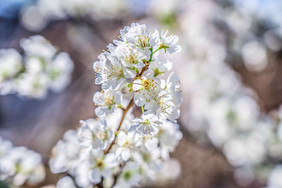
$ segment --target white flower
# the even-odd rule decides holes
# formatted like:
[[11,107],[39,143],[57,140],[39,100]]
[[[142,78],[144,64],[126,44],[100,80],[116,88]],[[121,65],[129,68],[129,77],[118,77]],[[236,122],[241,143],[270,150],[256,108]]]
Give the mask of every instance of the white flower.
[[45,97],[46,97],[48,90],[49,79],[47,75],[45,74],[31,74],[23,73],[16,79],[15,84],[15,91],[24,96],[28,96],[41,99]]
[[139,170],[139,166],[138,164],[131,161],[129,162],[127,162],[117,182],[117,185],[113,187],[116,188],[125,188],[138,187],[140,183],[141,179],[141,176]]
[[59,52],[61,53],[57,54],[51,62],[47,64],[46,71],[50,80],[49,86],[51,90],[55,91],[56,92],[60,92],[70,83],[71,79],[71,74],[73,70],[73,63],[68,54],[64,52]]
[[19,72],[22,68],[22,58],[18,52],[16,50],[12,49],[1,49],[0,52],[0,83],[5,80],[11,78],[19,73]]
[[100,92],[96,92],[93,97],[93,102],[97,105],[99,105],[95,110],[96,115],[100,117],[107,115],[105,114],[113,113],[116,108],[117,105],[121,103],[122,99],[122,96],[120,92],[113,90],[105,90],[107,91]]
[[22,186],[25,182],[31,184],[35,184],[39,183],[44,180],[45,176],[45,173],[44,168],[42,164],[40,155],[24,147],[15,147],[10,150],[4,157],[0,158],[0,162],[1,170],[0,174],[3,174],[1,173],[7,174],[7,177],[13,177],[13,183],[18,186]]
[[174,121],[179,117],[180,113],[179,107],[182,101],[182,96],[181,94],[179,82],[177,77],[172,73],[168,78],[166,84],[163,84],[162,89],[158,94],[154,100],[151,100],[146,103],[144,108],[147,110],[145,113],[146,114],[156,113],[161,119],[168,119],[172,121]]
[[172,62],[171,62],[168,60],[162,60],[156,59],[152,62],[151,62],[149,67],[152,71],[154,76],[155,77],[159,75],[161,75],[170,70],[171,70],[172,66]]
[[156,171],[155,178],[154,182],[156,182],[156,184],[165,185],[176,179],[180,175],[181,171],[181,164],[175,159],[170,159],[162,161],[162,165],[159,165],[159,167]]
[[141,141],[139,136],[135,134],[130,132],[126,133],[124,131],[120,131],[117,136],[117,143],[118,147],[116,150],[116,155],[123,161],[125,161],[129,160],[130,157],[133,150],[134,151],[137,147],[141,146]]
[[143,176],[147,179],[153,180],[156,169],[156,167],[160,165],[161,163],[161,149],[159,146],[159,139],[154,136],[144,136],[142,139],[142,145],[139,150],[136,150],[133,154],[133,158],[140,166],[142,172],[144,172]]
[[182,138],[182,134],[180,130],[179,129],[179,125],[175,123],[168,121],[164,121],[159,127],[159,131],[157,137],[159,138],[159,142],[163,158],[167,158],[170,151],[171,153],[175,148],[179,142]]
[[149,60],[151,51],[150,53],[149,49],[145,54],[137,48],[133,47],[128,44],[119,42],[117,48],[116,46],[115,52],[116,56],[120,59],[121,62],[124,66],[136,71],[136,72],[140,72],[141,70],[145,65],[143,62],[144,61]]
[[131,130],[137,131],[137,132],[145,135],[156,134],[158,131],[158,129],[159,125],[163,122],[156,120],[151,114],[149,115],[143,115],[141,119],[140,118],[136,118],[132,120],[132,123]]
[[4,140],[4,139],[0,137],[0,158],[3,156],[7,153],[8,153],[9,150],[12,149],[12,143],[10,141],[6,140]]
[[62,91],[71,80],[71,73],[73,69],[73,63],[68,54],[63,52],[57,53],[57,49],[48,42],[44,37],[36,35],[26,39],[22,39],[20,44],[24,51],[24,59],[14,49],[0,50],[0,94],[3,95],[11,93],[16,93],[22,96],[41,99],[45,98],[49,89],[50,89],[56,92]]
[[[93,68],[96,73],[98,73],[96,80],[95,78],[95,83],[98,84],[102,84],[102,89],[106,89],[105,90],[110,88],[114,89],[121,85],[124,81],[125,82],[126,78],[131,78],[135,77],[136,73],[133,69],[129,69],[123,66],[120,61],[113,53],[114,50],[110,50],[110,52],[105,52],[98,56],[99,60],[100,61],[96,61],[93,65]],[[110,49],[115,48],[112,44],[107,47]]]
[[72,174],[74,173],[76,167],[79,163],[79,158],[81,150],[80,142],[79,141],[77,137],[77,132],[73,130],[68,130],[64,135],[63,139],[59,141],[53,149],[52,152],[52,157],[49,162],[49,164],[50,168],[53,173],[60,173],[68,171]]
[[281,180],[282,172],[282,166],[280,165],[278,165],[274,167],[270,173],[268,179],[267,188],[281,188],[282,186],[282,178]]
[[167,37],[168,31],[163,31],[160,35],[159,47],[164,49],[166,53],[167,50],[170,53],[175,53],[180,51],[181,49],[179,45],[179,39],[176,35],[172,35],[168,36]]
[[101,182],[101,178],[107,178],[111,176],[112,174],[113,168],[117,166],[117,162],[115,157],[114,154],[110,153],[104,155],[104,152],[99,150],[92,150],[90,154],[89,161],[91,167],[90,172],[90,179],[92,183],[97,184]]
[[52,44],[43,37],[38,35],[37,35],[24,39],[23,38],[20,42],[20,45],[23,49],[26,55],[31,56],[38,56],[46,59],[50,59],[54,56],[56,52],[56,48],[55,47],[51,45]]
[[14,82],[12,81],[2,81],[4,82],[0,82],[0,95],[5,95],[10,94],[14,92]]
[[132,23],[131,26],[127,26],[123,28],[120,32],[121,36],[121,40],[125,42],[132,43],[137,47],[138,47],[144,50],[155,46],[157,42],[156,40],[157,40],[158,33],[155,29],[155,32],[151,32],[147,27],[145,24],[140,25],[139,23]]
[[134,101],[137,106],[142,106],[154,99],[159,93],[161,91],[160,80],[157,78],[156,78],[149,76],[146,77],[144,76],[140,77],[137,77],[134,81],[132,87],[135,93],[134,96]]
[[76,188],[76,186],[71,177],[67,176],[66,176],[62,178],[57,182],[57,183],[56,187],[59,188]]
[[93,147],[91,148],[96,149],[105,150],[108,145],[108,144],[112,142],[114,138],[114,134],[113,130],[108,127],[107,122],[103,119],[99,119],[101,120],[97,121],[93,119],[89,119],[85,121],[80,120],[81,126],[78,130],[78,138],[80,141],[82,146],[87,147]]

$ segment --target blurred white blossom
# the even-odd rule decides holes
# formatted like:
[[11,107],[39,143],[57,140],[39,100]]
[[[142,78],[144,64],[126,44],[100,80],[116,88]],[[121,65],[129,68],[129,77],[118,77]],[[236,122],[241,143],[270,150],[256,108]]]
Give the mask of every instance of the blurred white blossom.
[[35,185],[41,183],[45,178],[45,169],[40,155],[37,153],[24,147],[14,147],[9,141],[5,140],[0,137],[0,180],[5,181],[9,184],[19,186],[21,186],[26,183],[30,185]]
[[64,52],[58,52],[56,48],[51,43],[41,36],[37,35],[21,40],[20,45],[24,51],[23,58],[15,49],[0,49],[0,56],[1,60],[0,69],[0,94],[5,95],[11,93],[16,93],[21,96],[42,99],[46,97],[49,89],[55,92],[61,92],[69,83],[71,79],[71,74],[73,70],[73,63],[68,54]]

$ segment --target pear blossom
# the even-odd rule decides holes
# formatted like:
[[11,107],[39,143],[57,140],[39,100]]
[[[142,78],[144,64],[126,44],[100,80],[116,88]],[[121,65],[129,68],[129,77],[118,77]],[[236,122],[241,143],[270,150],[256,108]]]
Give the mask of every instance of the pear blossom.
[[110,142],[112,142],[114,138],[114,134],[113,130],[108,127],[107,123],[104,119],[100,119],[100,121],[96,121],[93,119],[89,119],[85,121],[80,120],[81,125],[80,129],[78,131],[78,138],[80,141],[81,145],[87,147],[91,147],[94,149],[99,149],[104,150]]
[[6,181],[13,184],[17,186],[21,186],[26,183],[30,185],[35,185],[41,183],[45,178],[45,170],[42,161],[41,156],[37,153],[24,147],[16,147],[12,146],[11,142],[5,140],[0,138],[1,147],[0,148],[0,181]]
[[136,118],[133,120],[132,121],[132,125],[131,129],[132,129],[142,134],[146,134],[144,135],[151,134],[156,134],[158,131],[159,125],[163,123],[162,122],[158,120],[152,115],[142,115],[142,118]]
[[69,83],[71,79],[71,74],[73,70],[73,63],[68,54],[64,52],[60,52],[48,41],[42,36],[37,35],[25,38],[20,41],[20,45],[24,52],[22,56],[14,49],[0,49],[0,60],[2,59],[0,66],[0,94],[3,95],[15,93],[21,96],[40,99],[44,99],[47,95],[49,89],[55,92],[61,92]]
[[69,176],[66,176],[62,178],[57,182],[56,187],[59,188],[76,188],[76,186],[73,181]]
[[48,86],[49,80],[47,75],[43,74],[33,74],[23,73],[16,79],[14,84],[15,86],[15,91],[23,96],[28,96],[36,98],[44,98],[47,96]]
[[20,42],[20,46],[22,47],[25,52],[27,56],[37,56],[42,57],[46,59],[49,59],[53,57],[57,51],[55,47],[48,41],[43,37],[39,35],[36,35],[29,38],[22,39]]
[[147,114],[155,113],[162,119],[168,119],[172,121],[173,121],[178,118],[180,114],[179,105],[181,104],[182,100],[181,92],[179,87],[179,81],[177,77],[173,74],[171,74],[167,80],[167,81],[164,85],[164,80],[162,83],[161,90],[156,97],[152,100],[145,104],[144,109],[148,110],[144,113]]
[[116,150],[116,156],[118,156],[121,160],[126,161],[130,158],[132,153],[135,149],[137,147],[141,145],[141,140],[139,136],[131,132],[127,132],[127,133],[123,131],[120,131],[117,136],[117,145],[119,146]]
[[163,157],[166,158],[168,157],[169,152],[172,152],[175,148],[180,140],[181,140],[183,135],[179,129],[179,125],[175,123],[168,121],[164,121],[159,127],[159,131],[157,135],[158,139],[159,139],[159,143]]
[[130,69],[138,71],[142,71],[140,70],[146,65],[142,62],[149,60],[151,52],[148,49],[145,54],[139,49],[135,47],[133,47],[126,43],[119,42],[118,45],[115,50],[115,53],[119,59],[120,59],[122,64]]
[[114,186],[114,188],[126,188],[135,187],[139,185],[141,180],[141,176],[138,168],[138,164],[130,161],[125,166],[118,180],[117,185]]
[[107,115],[105,114],[113,113],[118,104],[120,104],[122,99],[122,95],[117,91],[113,90],[105,90],[107,91],[100,92],[96,92],[93,97],[93,102],[97,105],[99,105],[95,110],[96,115],[101,117]]
[[135,93],[134,96],[134,102],[135,102],[137,106],[142,106],[154,99],[158,94],[161,90],[160,84],[160,80],[157,78],[152,77],[148,77],[142,76],[144,77],[137,77],[133,82],[132,88]]
[[116,159],[114,154],[110,153],[105,156],[104,157],[104,153],[100,150],[101,151],[96,150],[92,150],[90,154],[90,157],[88,161],[92,167],[90,170],[90,179],[92,183],[96,184],[101,182],[101,178],[107,178],[111,176],[113,168],[116,167],[117,164]]
[[[182,100],[179,82],[176,76],[172,73],[166,81],[158,77],[171,69],[171,62],[158,59],[160,49],[166,51],[166,48],[159,47],[158,30],[153,32],[146,27],[148,26],[135,23],[127,27],[121,30],[120,40],[115,40],[107,46],[109,48],[98,56],[98,61],[93,63],[93,69],[97,72],[95,82],[97,84],[101,84],[103,90],[95,93],[93,97],[93,101],[96,107],[95,112],[98,119],[88,119],[85,121],[81,121],[81,125],[70,139],[59,141],[53,150],[58,153],[50,159],[51,169],[54,173],[66,172],[72,176],[75,184],[81,187],[91,187],[95,185],[107,187],[133,187],[147,185],[154,183],[160,178],[164,162],[170,159],[170,154],[175,148],[182,136],[177,124],[172,123],[167,120],[175,121],[179,114],[179,107]],[[135,105],[142,108],[142,117],[134,117],[131,107]],[[61,153],[58,149],[62,149]],[[73,138],[73,145],[71,142]]]
[[60,173],[68,171],[72,174],[74,173],[76,169],[76,165],[80,164],[79,163],[79,158],[78,158],[82,150],[79,140],[78,141],[77,131],[72,130],[68,130],[70,131],[65,132],[63,139],[59,141],[53,149],[52,152],[52,157],[49,162],[49,164],[50,168],[53,173]]
[[60,92],[70,83],[71,79],[71,77],[70,76],[73,70],[73,65],[72,61],[70,57],[67,53],[63,52],[61,52],[57,54],[51,63],[47,65],[47,73],[50,80],[49,85],[50,83],[50,89],[56,92]]
[[18,52],[16,50],[12,49],[0,49],[0,82],[1,82],[7,79],[11,78],[17,74],[22,68],[23,67],[22,62],[22,58]]
[[158,33],[157,30],[154,32],[153,33],[150,29],[149,30],[145,24],[132,23],[131,26],[127,26],[123,28],[120,32],[120,37],[122,41],[126,42],[142,49],[147,49],[147,50],[151,47],[152,47],[156,46]]
[[268,183],[267,188],[281,188],[282,186],[281,176],[282,174],[282,166],[280,165],[278,165],[274,167],[272,171],[271,171],[268,179]]
[[94,71],[97,73],[97,78],[96,76],[95,83],[98,84],[102,84],[102,89],[109,89],[110,87],[114,89],[121,85],[122,83],[126,81],[126,78],[132,78],[137,74],[134,70],[124,67],[122,63],[118,60],[118,58],[112,55],[107,52],[105,52],[98,56],[99,60],[94,63],[93,66]]
[[162,60],[156,59],[155,61],[151,62],[150,66],[148,67],[151,69],[154,76],[154,77],[164,74],[166,72],[171,70],[172,66],[172,62],[171,62],[168,60]]
[[179,43],[179,39],[178,36],[172,35],[168,36],[167,37],[168,33],[166,30],[164,33],[163,31],[160,35],[159,47],[164,49],[166,51],[170,53],[175,53],[180,51],[181,49],[178,43]]

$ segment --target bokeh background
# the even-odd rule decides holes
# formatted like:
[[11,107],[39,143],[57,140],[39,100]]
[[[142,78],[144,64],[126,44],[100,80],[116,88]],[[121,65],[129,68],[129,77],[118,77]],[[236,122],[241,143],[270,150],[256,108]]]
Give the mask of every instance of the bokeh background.
[[[249,96],[256,106],[254,112],[250,110],[248,100],[237,111],[248,117],[258,114],[251,123],[255,125],[247,131],[253,130],[258,122],[257,117],[267,116],[272,121],[282,101],[282,2],[278,0],[171,0],[164,1],[158,0],[112,0],[108,1],[90,0],[48,0],[0,0],[0,48],[14,48],[20,51],[19,41],[23,38],[38,34],[43,36],[49,40],[62,51],[68,52],[74,63],[74,70],[71,83],[62,93],[51,93],[43,100],[30,99],[11,94],[0,97],[0,136],[12,141],[16,146],[25,146],[38,152],[42,155],[44,163],[47,165],[52,148],[67,129],[76,129],[79,125],[79,120],[94,117],[94,106],[92,102],[93,93],[101,89],[94,82],[94,73],[92,65],[107,44],[117,37],[121,28],[134,22],[145,23],[148,27],[167,30],[179,36],[182,48],[182,53],[168,57],[174,64],[173,71],[181,78],[184,101],[182,105],[182,112],[179,122],[183,135],[183,139],[172,156],[180,161],[181,169],[181,175],[169,187],[209,188],[256,187],[266,187],[268,175],[255,172],[259,168],[252,167],[267,164],[273,167],[282,161],[281,155],[277,155],[258,160],[239,164],[232,161],[224,148],[224,144],[216,139],[222,135],[216,135],[224,128],[234,126],[228,122],[216,122],[218,127],[212,127],[213,131],[207,132],[213,125],[207,125],[217,115],[212,112],[217,110],[222,111],[226,110],[222,106],[215,109],[206,104],[209,93],[218,94],[223,98],[232,96],[230,101],[236,101],[238,95]],[[46,181],[41,185],[54,184],[59,176],[51,174],[48,169]],[[256,156],[261,150],[252,149],[261,146],[254,144],[249,152]],[[221,133],[226,136],[224,143],[233,137],[228,131]],[[263,146],[266,153],[270,146],[267,141]],[[278,145],[274,152],[282,151],[282,144]],[[238,171],[238,166],[248,170]],[[237,157],[236,153],[230,157]]]

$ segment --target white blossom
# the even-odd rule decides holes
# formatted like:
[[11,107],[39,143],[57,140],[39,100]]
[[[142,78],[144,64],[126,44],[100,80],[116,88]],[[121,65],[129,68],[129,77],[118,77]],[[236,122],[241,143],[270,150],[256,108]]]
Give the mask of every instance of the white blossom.
[[162,32],[160,35],[159,47],[162,48],[164,48],[164,50],[170,53],[175,53],[180,51],[181,49],[178,43],[179,43],[179,39],[178,36],[173,35],[167,36],[168,35],[168,31],[164,31],[166,32]]
[[141,141],[139,135],[137,135],[131,132],[127,132],[127,133],[123,131],[120,131],[117,136],[117,145],[119,146],[116,150],[116,154],[121,160],[126,161],[130,158],[132,153],[135,149],[135,148],[140,146],[141,145]]
[[166,72],[171,70],[172,66],[172,62],[171,62],[168,60],[161,60],[157,59],[155,60],[150,64],[149,68],[152,70],[154,77],[164,74]]
[[76,188],[76,186],[73,181],[69,176],[66,176],[62,178],[57,182],[56,187],[59,188]]
[[11,78],[17,74],[22,68],[22,58],[18,52],[16,50],[12,49],[1,49],[0,52],[0,82],[1,82],[7,79]]
[[90,170],[90,179],[92,183],[96,184],[101,182],[101,178],[107,178],[111,176],[112,174],[113,169],[117,164],[117,162],[114,154],[110,153],[104,156],[104,154],[102,151],[94,150],[90,152],[90,159],[87,161],[89,162],[91,167],[92,167]]
[[140,185],[141,177],[139,170],[138,165],[137,163],[129,161],[125,166],[119,178],[116,186],[113,187],[116,188],[123,188],[138,187]]
[[17,186],[20,186],[26,183],[30,185],[35,185],[43,181],[45,177],[45,170],[42,161],[41,157],[39,154],[24,147],[13,147],[9,141],[4,140],[0,138],[1,145],[0,150],[1,148],[0,159],[0,180],[12,181],[11,183]]
[[274,167],[272,171],[271,171],[269,176],[268,179],[268,183],[267,188],[281,188],[282,186],[282,182],[281,178],[282,174],[282,166],[280,165],[278,165]]
[[[124,81],[125,82],[126,78],[132,78],[137,74],[134,70],[126,68],[119,60],[116,56],[113,55],[108,52],[105,52],[98,56],[99,60],[94,63],[93,66],[94,71],[98,74],[96,80],[95,78],[95,83],[98,84],[102,84],[102,89],[107,89],[112,88],[114,89],[121,85]],[[111,48],[115,48],[113,46],[110,45],[107,47]]]
[[56,92],[61,92],[69,83],[71,79],[71,74],[73,70],[73,63],[68,54],[64,52],[58,53],[57,49],[48,41],[42,36],[37,35],[29,38],[21,39],[20,45],[24,52],[21,57],[15,49],[0,49],[0,56],[1,61],[0,68],[0,94],[3,95],[14,93],[26,97],[42,99],[46,97],[49,89]]
[[21,40],[20,44],[23,49],[28,56],[38,56],[43,58],[48,59],[52,58],[55,54],[56,52],[56,48],[48,41],[43,37],[39,35],[37,35],[29,38],[23,39]]
[[111,90],[105,90],[107,91],[100,92],[96,92],[93,97],[93,102],[98,106],[95,110],[96,115],[101,117],[107,115],[105,114],[113,113],[117,106],[118,105],[121,103],[122,97],[121,93],[117,92],[119,91]]
[[112,129],[107,126],[107,122],[103,119],[98,120],[100,121],[96,121],[93,119],[89,119],[85,121],[80,120],[81,126],[78,131],[78,138],[80,141],[82,146],[87,147],[93,147],[91,148],[96,149],[105,150],[108,145],[108,144],[112,142],[114,138],[114,133]]
[[147,110],[145,113],[146,114],[156,113],[161,119],[168,119],[172,121],[173,121],[179,117],[180,113],[179,107],[182,101],[182,98],[178,78],[173,74],[171,74],[167,80],[167,81],[164,85],[164,80],[162,83],[162,88],[161,90],[155,98],[154,100],[151,100],[147,103],[146,103],[144,108]]
[[134,80],[132,87],[133,91],[135,92],[134,97],[134,102],[135,102],[137,106],[142,106],[148,103],[156,97],[161,90],[160,81],[158,78],[151,77],[147,77],[143,76],[144,77],[137,77],[136,80]]
[[[77,131],[77,135],[73,136],[74,143],[72,144],[70,138],[65,141],[59,141],[54,149],[55,154],[50,161],[52,171],[56,173],[62,172],[66,172],[72,175],[76,184],[81,187],[86,187],[100,184],[106,187],[134,187],[154,183],[161,175],[160,171],[163,166],[163,162],[169,160],[169,155],[175,148],[182,136],[177,124],[169,122],[168,120],[175,121],[179,114],[179,107],[182,101],[180,89],[179,81],[175,75],[171,74],[166,81],[158,77],[171,69],[171,62],[164,60],[158,58],[160,50],[174,49],[178,48],[174,40],[167,42],[170,38],[164,40],[169,47],[164,48],[160,46],[157,29],[153,32],[146,27],[148,26],[133,23],[130,27],[126,27],[121,30],[120,40],[114,40],[113,43],[108,45],[108,49],[98,56],[98,61],[94,62],[93,67],[97,74],[96,75],[95,84],[101,84],[103,90],[95,93],[93,97],[93,101],[96,106],[95,112],[98,117],[96,120],[90,119],[81,122],[81,126]],[[132,108],[135,105],[142,108],[142,114],[141,118],[133,117]]]
[[142,134],[146,134],[144,135],[151,134],[155,134],[157,133],[159,129],[159,125],[163,123],[154,117],[153,115],[143,115],[142,118],[136,118],[132,120],[132,123],[131,130],[133,130]]
[[50,159],[49,164],[50,168],[53,173],[60,173],[68,171],[72,174],[75,172],[75,168],[79,163],[79,158],[81,150],[81,148],[80,143],[77,136],[77,131],[72,130],[68,130],[64,135],[63,140],[58,141],[58,142],[52,151],[52,158]]

